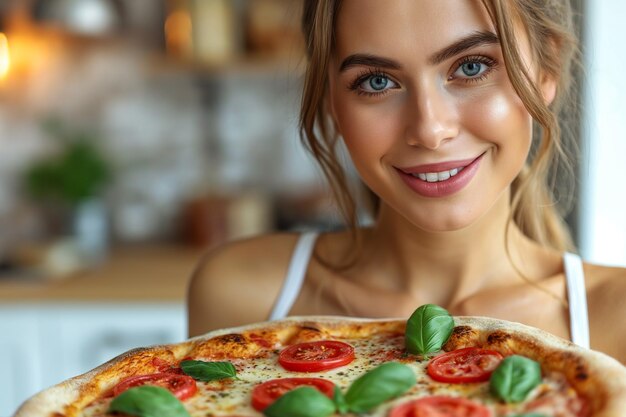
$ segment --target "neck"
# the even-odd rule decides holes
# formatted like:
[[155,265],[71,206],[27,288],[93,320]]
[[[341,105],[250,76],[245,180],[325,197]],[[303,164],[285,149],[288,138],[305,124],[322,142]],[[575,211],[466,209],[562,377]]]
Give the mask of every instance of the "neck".
[[[523,265],[522,261],[533,245],[519,230],[514,224],[509,224],[510,207],[508,193],[504,193],[489,211],[471,225],[460,230],[440,232],[425,231],[416,227],[387,206],[382,206],[376,226],[371,231],[372,235],[367,244],[365,252],[370,259],[370,263],[393,273],[385,275],[387,280],[384,284],[388,289],[408,293],[420,302],[431,302],[446,306],[453,305],[460,302],[481,290],[509,284],[520,278],[513,265]],[[505,246],[505,236],[508,241]]]

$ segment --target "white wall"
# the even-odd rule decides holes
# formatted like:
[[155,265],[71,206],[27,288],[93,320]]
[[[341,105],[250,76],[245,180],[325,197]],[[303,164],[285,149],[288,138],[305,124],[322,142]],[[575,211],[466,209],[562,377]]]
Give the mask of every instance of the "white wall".
[[585,121],[583,150],[586,161],[582,171],[581,240],[581,253],[586,260],[597,263],[626,266],[626,175],[623,170],[626,165],[626,34],[624,30],[626,23],[626,2],[622,0],[587,0],[585,15],[586,47],[585,68],[587,75],[587,83],[585,91]]

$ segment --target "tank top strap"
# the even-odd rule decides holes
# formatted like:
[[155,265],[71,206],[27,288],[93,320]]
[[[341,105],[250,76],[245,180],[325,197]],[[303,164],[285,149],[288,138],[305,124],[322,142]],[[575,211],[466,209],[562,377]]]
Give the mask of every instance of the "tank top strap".
[[587,300],[582,259],[578,255],[566,252],[563,257],[564,270],[566,279],[569,306],[570,320],[570,330],[573,343],[585,348],[590,348],[590,341]]
[[278,320],[286,317],[294,304],[299,294],[305,278],[308,266],[318,234],[317,232],[306,232],[299,237],[294,250],[282,288],[276,300],[272,311],[268,320]]

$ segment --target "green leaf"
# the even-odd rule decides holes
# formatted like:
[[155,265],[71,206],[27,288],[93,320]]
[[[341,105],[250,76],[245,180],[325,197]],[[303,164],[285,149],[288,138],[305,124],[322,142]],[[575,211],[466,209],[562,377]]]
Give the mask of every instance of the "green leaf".
[[346,401],[345,397],[339,388],[339,387],[335,386],[334,389],[333,400],[335,404],[337,410],[340,414],[344,414],[348,412],[348,405]]
[[412,369],[405,365],[395,362],[389,362],[383,364],[361,376],[351,384],[345,396],[345,400],[348,406],[349,411],[360,413],[366,412],[386,401],[396,397],[404,393],[416,384],[416,377]]
[[112,400],[106,413],[117,412],[140,417],[191,417],[182,404],[171,392],[164,388],[155,386],[146,386],[148,385],[128,389]]
[[433,304],[427,304],[418,308],[407,321],[405,336],[405,343],[408,351],[413,354],[419,354],[424,355],[439,351],[449,338],[454,328],[454,321],[451,315],[443,308]]
[[523,401],[532,390],[541,383],[541,368],[538,362],[532,360],[521,356],[513,355],[502,360],[500,364],[493,373],[490,379],[490,390],[494,395],[508,403],[514,403]]
[[195,360],[187,360],[181,362],[181,367],[184,373],[192,377],[196,380],[203,381],[210,381],[228,378],[236,378],[236,368],[229,362],[210,362]]
[[107,160],[98,148],[93,144],[97,138],[88,136],[78,136],[76,140],[65,141],[64,146],[59,153],[35,162],[25,173],[25,183],[27,191],[35,198],[43,199],[60,200],[70,205],[74,206],[88,199],[98,196],[111,179],[111,169]]
[[288,392],[280,397],[262,412],[268,417],[324,417],[328,416],[336,411],[336,407],[332,400],[313,387],[307,386],[302,386]]

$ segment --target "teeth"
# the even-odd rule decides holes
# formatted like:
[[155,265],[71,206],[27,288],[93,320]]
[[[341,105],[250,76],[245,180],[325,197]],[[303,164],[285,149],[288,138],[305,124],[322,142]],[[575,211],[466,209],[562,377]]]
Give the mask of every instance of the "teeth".
[[452,177],[456,175],[463,170],[463,166],[458,168],[455,168],[448,171],[437,172],[435,173],[422,173],[412,174],[413,176],[418,178],[424,181],[431,182],[445,181]]

